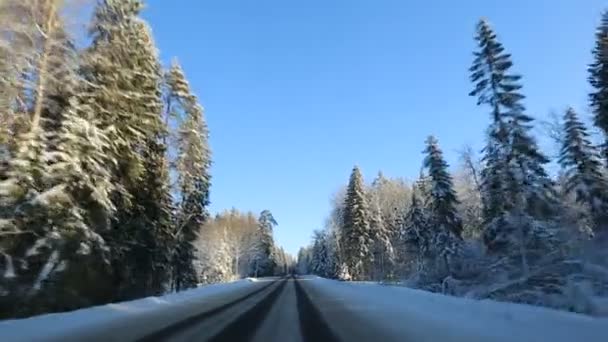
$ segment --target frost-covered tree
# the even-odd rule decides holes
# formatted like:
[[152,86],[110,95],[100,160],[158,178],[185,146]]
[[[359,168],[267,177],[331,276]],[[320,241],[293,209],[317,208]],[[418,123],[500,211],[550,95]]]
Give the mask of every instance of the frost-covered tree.
[[430,195],[428,199],[428,207],[431,214],[431,220],[437,229],[449,231],[456,237],[461,237],[462,231],[462,222],[455,207],[459,204],[453,184],[452,177],[448,171],[448,165],[445,161],[441,150],[435,137],[430,136],[426,142],[424,166],[428,169],[428,176],[430,180]]
[[608,11],[605,11],[602,15],[601,21],[596,31],[595,39],[595,46],[593,50],[593,62],[588,66],[589,77],[589,81],[592,87],[592,91],[590,94],[590,104],[594,118],[594,123],[604,134],[603,154],[604,162],[608,163],[608,84]]
[[521,76],[507,74],[512,64],[509,54],[505,53],[502,44],[498,42],[495,34],[487,21],[482,20],[478,23],[475,40],[477,41],[479,50],[474,52],[475,59],[470,69],[470,78],[476,88],[468,95],[478,97],[477,105],[488,105],[491,109],[491,123],[488,129],[483,159],[485,166],[481,173],[481,183],[484,200],[484,213],[486,221],[490,221],[504,211],[508,202],[505,191],[507,174],[506,157],[508,153],[509,137],[503,112],[518,108],[518,101],[524,98],[518,91],[521,87],[517,83]]
[[378,187],[378,182],[373,182],[368,199],[370,206],[369,214],[370,236],[373,242],[372,243],[373,262],[371,272],[372,279],[383,279],[391,272],[394,259],[394,252],[392,242],[393,235],[390,229],[389,223],[385,221],[380,205],[380,201],[378,193],[374,191],[374,185]]
[[428,171],[428,178],[430,182],[429,191],[425,206],[429,214],[428,218],[431,225],[432,244],[431,249],[434,255],[442,258],[445,262],[445,266],[449,267],[449,256],[455,254],[459,239],[462,239],[462,221],[457,210],[459,204],[453,184],[452,178],[448,170],[448,165],[444,160],[442,151],[439,147],[437,139],[431,136],[426,141],[424,166]]
[[[470,77],[475,86],[470,95],[478,97],[478,105],[490,106],[492,122],[488,131],[487,144],[484,150],[484,169],[481,173],[481,183],[484,201],[484,216],[489,228],[503,229],[504,224],[491,224],[495,220],[502,220],[507,213],[519,216],[525,215],[533,219],[546,219],[556,212],[553,186],[543,167],[549,160],[540,152],[534,139],[530,134],[532,118],[526,115],[522,101],[524,97],[520,92],[521,86],[519,82],[522,77],[509,73],[512,66],[511,59],[487,21],[481,20],[477,26],[476,40],[479,48],[475,55]],[[509,233],[486,228],[484,238],[490,248],[496,245],[496,239]]]
[[559,163],[564,170],[564,181],[566,193],[574,194],[577,202],[585,207],[589,212],[589,219],[594,229],[603,230],[608,219],[608,187],[602,171],[602,167],[595,149],[589,140],[589,136],[583,123],[578,119],[577,115],[573,109],[569,107],[564,116],[564,138],[560,153]]
[[373,243],[369,219],[369,211],[365,191],[364,181],[359,169],[356,165],[352,171],[347,189],[344,205],[341,231],[340,233],[341,239],[340,243],[342,252],[343,262],[353,280],[357,280],[366,279],[369,275],[369,269],[370,265],[373,261],[372,247]]
[[251,266],[252,273],[255,277],[262,276],[269,276],[273,274],[276,263],[275,246],[273,238],[274,227],[278,224],[269,210],[265,210],[260,213],[258,221],[257,242],[256,255],[252,261],[252,268]]
[[[21,314],[32,313],[51,307],[76,308],[84,301],[95,301],[104,295],[91,296],[85,289],[98,280],[93,272],[81,272],[88,268],[102,268],[107,265],[108,247],[99,232],[108,227],[107,223],[114,210],[108,194],[114,189],[106,168],[113,161],[108,155],[109,140],[90,118],[86,106],[73,96],[79,83],[76,76],[75,53],[59,13],[64,9],[59,1],[44,1],[2,2],[8,14],[25,16],[20,25],[3,27],[11,33],[1,38],[11,37],[6,43],[14,54],[10,60],[16,63],[11,70],[5,70],[14,84],[9,82],[7,106],[11,108],[12,115],[28,116],[17,129],[13,124],[11,133],[14,148],[6,168],[6,179],[0,183],[0,218],[3,238],[0,247],[11,272],[3,272],[9,276],[9,293],[19,303]],[[19,39],[27,35],[31,41],[26,45]],[[15,70],[20,71],[21,83],[15,78]],[[80,274],[78,283],[73,281],[75,274]],[[15,84],[21,85],[15,92]]]
[[167,272],[160,265],[166,257],[168,238],[167,228],[171,223],[171,204],[167,186],[168,178],[165,148],[161,141],[166,129],[162,120],[162,74],[156,47],[147,23],[138,17],[143,5],[139,0],[104,0],[98,2],[94,13],[93,24],[90,30],[91,44],[82,55],[81,72],[86,84],[79,92],[79,98],[95,116],[100,129],[107,133],[111,146],[109,150],[116,163],[108,165],[112,172],[112,182],[117,186],[111,197],[117,212],[112,218],[112,228],[102,234],[112,249],[112,278],[117,287],[116,297],[123,299],[136,297],[144,293],[159,293],[162,289],[161,283],[166,282],[166,277],[159,274]]
[[207,209],[209,198],[211,154],[208,143],[208,130],[204,117],[203,110],[196,97],[191,91],[181,66],[175,60],[166,76],[168,91],[167,100],[169,104],[168,112],[181,122],[177,136],[177,154],[176,167],[178,175],[178,185],[181,199],[178,217],[179,228],[176,232],[177,248],[174,258],[174,281],[177,290],[194,286],[195,275],[192,266],[194,258],[194,249],[192,244],[195,240],[199,229],[208,217]]
[[310,266],[311,254],[310,256],[311,251],[311,247],[303,247],[298,251],[297,260],[296,270],[299,274],[303,275],[304,274],[308,274],[312,273],[312,270]]
[[483,213],[482,192],[479,177],[480,164],[474,157],[473,151],[470,147],[466,147],[461,153],[460,160],[460,166],[454,174],[454,185],[457,196],[460,202],[458,206],[458,210],[463,222],[463,237],[468,238],[477,238],[481,236],[483,231]]
[[315,231],[313,235],[313,242],[311,252],[311,259],[310,261],[311,271],[315,274],[322,277],[328,277],[330,274],[330,268],[329,254],[327,240],[327,232],[323,231]]
[[420,188],[421,179],[416,184],[411,194],[411,204],[408,209],[403,218],[400,231],[400,238],[399,253],[401,264],[410,263],[413,254],[418,269],[422,268],[424,258],[429,258],[433,237],[429,214],[425,206],[424,195]]

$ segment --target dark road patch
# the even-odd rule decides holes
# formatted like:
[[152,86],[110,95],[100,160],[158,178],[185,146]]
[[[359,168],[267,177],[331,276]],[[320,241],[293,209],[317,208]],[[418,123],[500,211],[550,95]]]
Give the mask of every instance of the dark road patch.
[[[266,285],[261,288],[251,292],[230,302],[210,310],[194,315],[183,320],[172,324],[160,330],[147,335],[137,340],[140,342],[147,342],[164,341],[175,334],[180,332],[201,322],[201,321],[232,307],[262,292],[277,282],[271,282],[270,284]],[[284,284],[278,287],[282,288]]]
[[297,280],[295,282],[297,302],[300,324],[300,328],[302,335],[303,342],[315,342],[319,341],[328,342],[338,342],[340,340],[331,330],[319,311],[314,305]]
[[283,279],[282,283],[253,307],[238,317],[215,336],[208,340],[213,342],[249,341],[253,336],[267,315],[280,294],[286,286],[287,281]]

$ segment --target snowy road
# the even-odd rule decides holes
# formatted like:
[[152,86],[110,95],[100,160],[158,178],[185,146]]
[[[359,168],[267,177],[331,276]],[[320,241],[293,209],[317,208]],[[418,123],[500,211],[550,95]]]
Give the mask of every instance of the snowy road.
[[233,302],[205,312],[190,319],[176,323],[137,340],[142,342],[163,341],[183,342],[188,341],[251,341],[255,342],[284,341],[302,342],[309,341],[338,341],[313,305],[301,285],[306,279],[297,280],[293,278],[288,278],[272,282]]
[[557,341],[606,341],[608,320],[595,318],[530,306],[455,298],[401,287],[384,286],[370,283],[345,283],[314,277],[303,277],[295,279],[264,279],[207,286],[177,294],[103,306],[66,313],[46,315],[27,319],[0,322],[0,341],[252,341],[256,342],[359,341]]

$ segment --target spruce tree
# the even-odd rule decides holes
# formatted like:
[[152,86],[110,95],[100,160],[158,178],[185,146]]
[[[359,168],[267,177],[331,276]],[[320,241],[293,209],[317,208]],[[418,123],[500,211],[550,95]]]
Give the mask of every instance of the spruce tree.
[[325,231],[315,231],[313,237],[312,253],[311,264],[313,273],[319,276],[324,277],[329,277],[329,256],[327,246],[327,235]]
[[582,205],[589,211],[590,219],[592,225],[595,229],[604,230],[608,217],[608,185],[602,173],[602,168],[598,158],[599,156],[590,141],[589,136],[583,123],[578,119],[577,115],[573,109],[569,107],[564,116],[564,138],[560,153],[559,162],[564,170],[565,184],[565,191],[570,194],[574,194],[577,202]]
[[453,185],[452,177],[448,171],[448,166],[443,157],[443,153],[439,147],[438,142],[432,135],[426,141],[427,146],[425,150],[426,156],[424,161],[424,165],[428,170],[428,176],[431,182],[430,189],[430,195],[428,199],[428,206],[432,222],[436,229],[448,231],[452,233],[455,237],[461,238],[462,230],[462,223],[456,208],[459,203]]
[[253,261],[252,269],[254,277],[267,276],[271,276],[277,263],[275,252],[275,246],[273,238],[273,231],[277,223],[272,214],[269,210],[265,210],[260,213],[258,220],[258,228],[256,236],[257,242],[256,255]]
[[424,204],[420,186],[421,178],[414,185],[411,196],[411,203],[407,211],[404,216],[400,232],[401,249],[402,259],[406,259],[409,250],[414,250],[416,257],[417,267],[422,267],[424,258],[429,257],[432,241],[431,225],[429,223],[429,214]]
[[368,275],[369,269],[369,264],[372,260],[373,256],[371,249],[373,243],[369,220],[369,212],[363,179],[359,169],[356,165],[352,171],[350,178],[344,203],[343,216],[343,220],[341,230],[341,243],[344,262],[352,279],[357,280],[365,279]]
[[589,96],[590,100],[590,106],[592,110],[594,118],[594,123],[604,134],[603,154],[604,162],[608,164],[608,11],[605,11],[602,15],[601,21],[597,29],[596,34],[595,46],[592,52],[593,56],[593,62],[588,66],[589,77],[589,81],[592,87],[592,91]]
[[[149,27],[138,15],[143,6],[141,0],[102,0],[97,5],[90,34],[92,39],[91,45],[82,56],[81,72],[88,86],[79,93],[82,100],[99,119],[99,126],[110,138],[112,155],[117,162],[112,167],[112,181],[117,190],[112,193],[112,201],[117,210],[112,219],[112,228],[103,234],[112,251],[113,280],[116,285],[116,299],[129,299],[145,294],[150,284],[149,276],[155,272],[153,259],[155,242],[151,241],[164,236],[157,231],[163,230],[158,225],[165,226],[166,214],[157,214],[168,209],[164,199],[165,189],[150,189],[151,184],[145,184],[152,178],[163,179],[162,147],[154,144],[163,131],[162,120],[162,75],[157,51]],[[160,202],[153,204],[148,200],[154,195]]]
[[165,77],[168,90],[167,102],[170,115],[178,118],[181,122],[177,136],[177,155],[176,166],[178,177],[178,183],[181,199],[178,215],[179,228],[176,233],[177,247],[174,257],[174,276],[175,288],[178,290],[195,286],[196,275],[192,265],[194,255],[194,248],[192,244],[196,239],[200,227],[204,224],[208,217],[207,207],[209,203],[209,198],[211,154],[208,144],[208,130],[203,114],[203,109],[191,91],[181,66],[175,60]]
[[[476,88],[469,94],[478,98],[478,105],[486,105],[490,107],[492,121],[488,130],[487,144],[484,153],[485,168],[481,174],[485,221],[492,227],[499,228],[505,225],[491,224],[494,220],[503,219],[505,214],[528,215],[533,219],[546,219],[555,213],[555,200],[552,184],[544,169],[548,159],[540,152],[534,139],[530,134],[532,118],[526,115],[522,101],[524,97],[520,92],[520,76],[509,73],[512,66],[511,58],[497,38],[487,21],[481,20],[478,25],[476,38],[479,50],[474,53],[475,58],[469,75]],[[500,232],[490,229],[485,232],[485,242],[491,245],[497,236],[504,236],[506,232]]]

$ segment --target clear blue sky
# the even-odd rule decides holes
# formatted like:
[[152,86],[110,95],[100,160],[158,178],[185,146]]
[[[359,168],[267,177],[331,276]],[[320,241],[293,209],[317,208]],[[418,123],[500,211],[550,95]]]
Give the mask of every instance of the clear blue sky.
[[321,227],[329,208],[329,195],[346,182],[353,164],[360,165],[368,181],[381,169],[389,176],[415,177],[419,170],[424,139],[429,133],[437,136],[451,165],[456,162],[456,151],[466,142],[480,149],[489,117],[486,110],[475,106],[475,100],[466,96],[471,88],[467,71],[472,59],[474,26],[480,17],[487,17],[494,26],[506,48],[513,54],[516,71],[522,74],[529,113],[539,118],[572,105],[588,116],[586,101],[586,65],[590,60],[594,30],[605,2],[597,0],[516,0],[499,2],[484,0],[394,0],[308,0],[304,1],[264,0],[179,1],[149,0],[145,15],[152,27],[164,62],[175,56],[179,58],[193,87],[206,109],[213,152],[212,212],[232,207],[259,212],[266,208],[272,211],[280,225],[275,232],[276,241],[291,253],[309,242],[312,230]]

